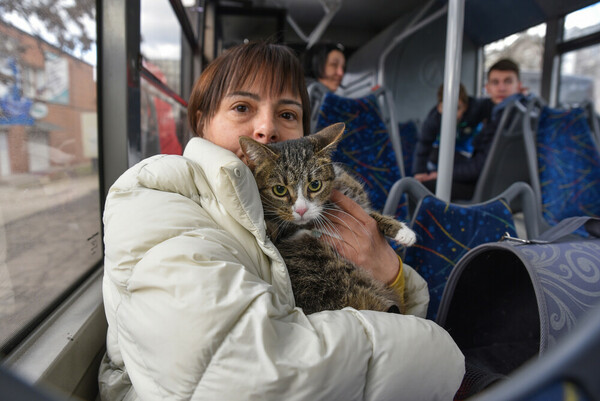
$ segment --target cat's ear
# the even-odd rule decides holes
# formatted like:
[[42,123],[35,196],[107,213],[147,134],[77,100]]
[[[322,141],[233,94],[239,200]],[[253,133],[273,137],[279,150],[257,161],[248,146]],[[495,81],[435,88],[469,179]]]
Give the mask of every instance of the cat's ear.
[[242,135],[239,139],[239,143],[242,151],[246,157],[248,166],[252,169],[255,165],[260,163],[263,160],[267,158],[273,159],[278,156],[267,146],[256,141],[251,138]]
[[345,129],[345,124],[341,122],[329,126],[325,128],[317,133],[309,137],[314,139],[317,143],[317,152],[332,152],[335,148]]

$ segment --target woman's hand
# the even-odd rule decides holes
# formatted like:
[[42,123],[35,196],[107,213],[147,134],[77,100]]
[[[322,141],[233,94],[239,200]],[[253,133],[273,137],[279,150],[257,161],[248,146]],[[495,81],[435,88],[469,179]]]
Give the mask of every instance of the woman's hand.
[[341,210],[331,210],[326,214],[333,226],[333,231],[341,238],[337,238],[324,234],[321,238],[334,246],[338,253],[358,266],[370,272],[374,278],[385,284],[391,284],[396,278],[400,267],[398,257],[383,235],[378,229],[375,220],[368,214],[355,202],[335,189],[332,194],[331,199]]

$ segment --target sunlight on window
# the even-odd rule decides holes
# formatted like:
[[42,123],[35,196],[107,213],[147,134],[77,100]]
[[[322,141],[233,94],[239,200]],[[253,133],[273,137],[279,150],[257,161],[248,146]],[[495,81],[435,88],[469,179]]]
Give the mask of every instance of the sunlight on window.
[[582,9],[567,15],[565,18],[564,29],[565,27],[564,40],[568,40],[590,34],[600,30],[600,2]]

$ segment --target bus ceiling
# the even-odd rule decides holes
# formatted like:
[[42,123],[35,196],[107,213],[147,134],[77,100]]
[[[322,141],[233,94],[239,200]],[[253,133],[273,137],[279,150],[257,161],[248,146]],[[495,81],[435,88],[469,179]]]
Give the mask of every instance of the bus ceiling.
[[[358,48],[400,18],[418,14],[426,10],[422,19],[448,5],[448,0],[433,0],[426,2],[419,0],[390,1],[386,0],[315,0],[265,0],[219,1],[213,0],[205,3],[216,5],[218,9],[217,14],[221,16],[227,15],[237,8],[243,12],[256,14],[252,9],[272,10],[277,9],[286,11],[284,18],[301,42],[308,48],[323,38],[332,37],[344,37],[349,47]],[[597,2],[596,0],[496,0],[492,2],[485,0],[464,0],[464,34],[477,45],[482,46],[535,25],[558,18]],[[236,23],[228,20],[229,25]],[[239,19],[239,23],[246,23]]]

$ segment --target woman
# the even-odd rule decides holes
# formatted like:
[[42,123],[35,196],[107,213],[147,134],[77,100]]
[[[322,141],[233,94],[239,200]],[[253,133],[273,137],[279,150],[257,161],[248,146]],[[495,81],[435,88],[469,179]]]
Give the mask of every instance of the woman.
[[314,46],[306,53],[305,66],[308,79],[308,86],[307,86],[311,108],[311,131],[314,131],[317,124],[319,109],[325,95],[330,92],[336,92],[342,81],[346,68],[346,60],[343,45],[338,43],[334,44],[330,43],[322,43]]
[[[308,316],[295,306],[289,277],[282,258],[265,234],[262,206],[254,178],[242,160],[237,138],[245,134],[265,143],[297,138],[307,134],[308,102],[301,68],[292,51],[280,45],[251,43],[233,48],[210,64],[195,84],[188,108],[190,125],[198,136],[189,142],[183,156],[161,155],[146,159],[124,173],[110,189],[105,208],[105,270],[103,294],[108,324],[107,351],[98,376],[102,400],[171,400],[175,399],[238,400],[319,400],[452,399],[464,373],[464,358],[448,334],[432,322],[415,317],[350,309],[322,312]],[[392,282],[399,273],[399,262],[367,216],[362,216],[354,203],[338,194],[341,206],[355,217],[343,217],[350,228],[343,229],[338,251],[385,282]],[[408,310],[423,315],[427,301],[426,285],[408,266],[403,271],[409,301]]]

